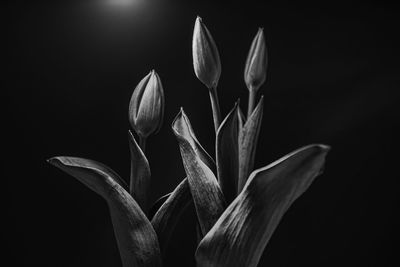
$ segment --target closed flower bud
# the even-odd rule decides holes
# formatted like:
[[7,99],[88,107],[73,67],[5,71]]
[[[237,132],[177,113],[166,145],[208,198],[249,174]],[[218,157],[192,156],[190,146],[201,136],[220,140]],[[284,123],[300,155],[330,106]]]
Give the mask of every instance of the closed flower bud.
[[129,121],[131,126],[138,135],[144,138],[153,133],[158,132],[162,125],[164,109],[164,94],[160,78],[156,72],[153,70],[142,79],[136,87],[132,95],[129,106]]
[[197,17],[194,28],[192,45],[193,63],[195,73],[198,79],[203,83],[209,88],[214,88],[217,86],[218,82],[221,72],[221,66],[219,54],[215,43],[209,31],[202,21],[201,17]]
[[253,40],[247,57],[244,74],[244,79],[247,86],[249,90],[257,90],[264,83],[266,79],[267,61],[267,51],[263,29],[259,27],[257,34]]

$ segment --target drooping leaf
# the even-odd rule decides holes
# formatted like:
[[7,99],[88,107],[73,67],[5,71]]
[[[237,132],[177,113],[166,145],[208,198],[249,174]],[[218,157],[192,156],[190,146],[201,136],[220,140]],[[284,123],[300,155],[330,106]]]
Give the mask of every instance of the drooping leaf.
[[256,107],[249,118],[248,118],[239,134],[239,171],[238,192],[242,192],[241,191],[249,175],[253,169],[259,132],[261,125],[263,113],[263,98],[262,96]]
[[149,209],[148,213],[148,217],[150,221],[153,218],[156,213],[169,197],[172,193],[172,192],[169,193],[164,195],[158,198],[152,205]]
[[189,184],[196,210],[196,211],[203,235],[205,235],[214,224],[222,213],[226,205],[223,194],[220,188],[217,180],[214,174],[208,166],[195,151],[193,147],[194,140],[188,129],[190,125],[187,118],[182,110],[181,110],[174,122],[172,127],[179,143],[183,163]]
[[201,145],[195,135],[192,127],[188,118],[184,112],[182,108],[178,114],[175,118],[172,124],[173,131],[180,134],[178,135],[186,136],[187,141],[189,142],[195,152],[200,158],[212,171],[215,175],[217,172],[216,165],[214,160],[212,158]]
[[130,193],[145,213],[147,212],[148,206],[148,193],[150,187],[151,177],[151,173],[149,164],[147,159],[145,155],[140,147],[136,141],[131,131],[129,131],[129,144],[131,159],[130,184],[129,191]]
[[158,210],[153,217],[151,221],[154,229],[157,234],[161,250],[163,257],[165,257],[166,250],[171,236],[177,224],[185,210],[191,205],[193,205],[193,203],[187,178],[185,178],[174,190],[165,201]]
[[293,152],[265,167],[254,171],[246,183],[244,189],[225,211],[216,223],[199,244],[196,254],[197,266],[217,267],[256,267],[259,260],[272,234],[286,211],[291,205],[311,184],[314,179],[322,172],[325,160],[329,147],[324,145],[309,145]]
[[221,189],[228,204],[233,201],[237,194],[239,169],[238,140],[239,132],[240,128],[239,123],[239,116],[238,103],[236,103],[233,109],[229,113],[222,123],[218,130],[216,137],[216,156],[218,179]]
[[162,266],[160,252],[157,237],[149,221],[139,206],[129,193],[121,186],[122,180],[114,171],[102,164],[95,161],[81,158],[71,157],[52,157],[48,162],[71,175],[104,198],[109,206],[112,221],[122,261],[124,267],[129,267],[136,266],[140,267],[157,266]]

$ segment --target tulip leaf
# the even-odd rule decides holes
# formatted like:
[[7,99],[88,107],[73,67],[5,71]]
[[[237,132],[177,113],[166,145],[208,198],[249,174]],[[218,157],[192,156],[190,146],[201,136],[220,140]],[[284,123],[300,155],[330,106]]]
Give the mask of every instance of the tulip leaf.
[[326,155],[330,147],[323,145],[310,145],[299,149],[264,167],[255,171],[251,174],[242,191],[234,201],[228,207],[213,227],[201,241],[196,252],[196,259],[199,267],[205,266],[210,267],[216,266],[221,267],[227,266],[232,267],[256,267],[259,260],[270,238],[285,212],[291,205],[311,184],[314,179],[322,172]]
[[243,113],[239,105],[238,106],[238,119],[239,133],[240,133],[243,127],[245,122],[245,118]]
[[238,138],[240,127],[238,104],[237,102],[233,109],[229,113],[222,123],[218,130],[216,137],[216,156],[218,179],[221,189],[227,202],[228,203],[232,202],[237,195],[239,168],[238,142]]
[[151,179],[151,173],[149,164],[147,159],[145,155],[140,147],[136,141],[130,130],[129,133],[129,144],[131,159],[130,184],[129,191],[132,196],[136,201],[144,212],[147,213],[148,203],[148,196]]
[[153,218],[156,213],[169,197],[172,193],[172,192],[169,193],[164,195],[158,198],[152,205],[149,209],[148,214],[148,218],[151,219]]
[[240,193],[250,173],[253,169],[257,143],[262,120],[263,112],[263,98],[262,96],[256,107],[250,116],[245,123],[239,134],[239,172],[238,189]]
[[195,135],[192,127],[188,118],[184,112],[182,108],[178,114],[175,118],[172,124],[173,131],[180,134],[178,135],[186,136],[188,141],[196,153],[200,158],[213,172],[215,175],[217,172],[216,165],[214,160],[212,158],[201,145]]
[[158,210],[153,217],[151,221],[154,229],[157,234],[161,250],[163,257],[165,257],[166,250],[171,236],[177,224],[185,210],[191,205],[193,205],[192,198],[187,178],[185,178],[174,190],[165,201]]
[[114,171],[102,164],[95,161],[81,158],[71,157],[52,157],[48,162],[71,175],[104,198],[109,206],[112,222],[122,261],[124,267],[139,266],[137,267],[161,266],[161,260],[159,247],[156,234],[147,218],[136,202],[128,192],[122,187],[123,181]]
[[217,180],[214,174],[205,162],[202,161],[201,156],[197,153],[193,147],[194,141],[193,136],[188,129],[190,126],[189,121],[182,110],[180,111],[172,126],[179,143],[182,158],[190,189],[192,195],[201,229],[203,235],[205,235],[214,224],[222,213],[225,208],[225,202],[224,197]]

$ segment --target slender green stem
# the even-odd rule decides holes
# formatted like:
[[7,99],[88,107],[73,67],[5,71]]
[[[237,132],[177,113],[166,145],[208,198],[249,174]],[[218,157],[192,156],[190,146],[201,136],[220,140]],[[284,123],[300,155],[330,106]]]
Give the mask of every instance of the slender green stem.
[[213,116],[215,131],[216,133],[218,129],[221,121],[221,115],[218,97],[217,91],[215,87],[211,88],[210,88],[209,92],[212,108]]
[[146,144],[147,137],[143,137],[139,135],[139,145],[141,149],[143,152],[143,153],[145,152]]
[[252,88],[250,88],[249,91],[248,108],[247,117],[248,119],[251,115],[254,109],[256,94],[256,90],[255,90]]

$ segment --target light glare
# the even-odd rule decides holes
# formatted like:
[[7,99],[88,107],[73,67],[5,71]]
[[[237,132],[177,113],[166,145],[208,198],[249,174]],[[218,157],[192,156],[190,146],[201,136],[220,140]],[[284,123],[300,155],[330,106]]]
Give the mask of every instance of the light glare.
[[108,0],[108,2],[111,6],[111,4],[117,6],[128,6],[134,4],[136,4],[141,1],[139,0]]

